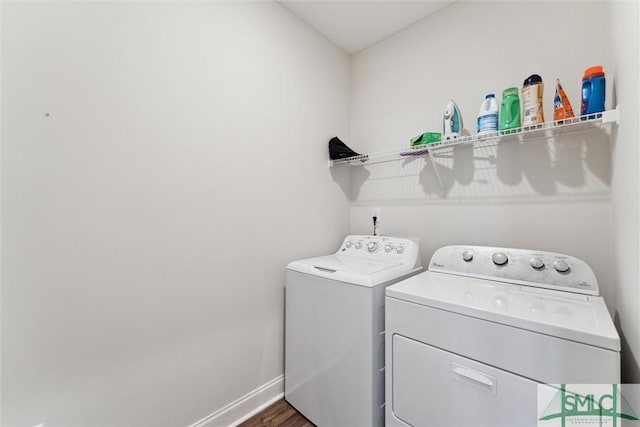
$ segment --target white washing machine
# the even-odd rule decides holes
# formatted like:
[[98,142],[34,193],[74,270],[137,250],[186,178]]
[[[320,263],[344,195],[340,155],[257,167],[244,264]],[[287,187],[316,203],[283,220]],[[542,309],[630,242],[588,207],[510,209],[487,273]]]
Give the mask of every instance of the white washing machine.
[[318,426],[374,426],[384,424],[384,291],[385,287],[422,270],[418,242],[408,239],[371,236],[347,236],[336,254],[291,262],[286,268],[285,331],[285,399],[308,419]]
[[437,250],[430,261],[429,270],[386,289],[386,426],[537,426],[537,387],[539,383],[553,384],[616,383],[620,381],[620,339],[598,289],[593,271],[586,263],[573,257],[549,252],[474,246],[448,246]]

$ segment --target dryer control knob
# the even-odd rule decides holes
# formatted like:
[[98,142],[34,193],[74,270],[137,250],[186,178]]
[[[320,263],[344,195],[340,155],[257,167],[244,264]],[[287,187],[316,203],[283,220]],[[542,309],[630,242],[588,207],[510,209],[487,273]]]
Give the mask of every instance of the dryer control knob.
[[378,245],[378,243],[376,242],[369,242],[367,246],[367,248],[369,252],[373,252],[377,249]]
[[357,243],[356,241],[355,247],[356,249],[360,249],[361,248],[363,244],[362,241],[358,241]]
[[506,254],[502,252],[497,252],[492,255],[492,260],[494,264],[499,265],[503,265],[507,263],[508,262],[508,258]]
[[570,267],[569,266],[567,262],[563,260],[555,260],[553,264],[554,268],[559,272],[563,273],[568,271]]
[[533,267],[535,269],[540,269],[544,267],[544,263],[542,259],[538,257],[532,257],[529,262],[532,268]]
[[469,250],[465,250],[462,255],[463,260],[467,262],[470,262],[473,258],[473,252]]
[[404,251],[404,247],[402,246],[398,246],[397,248],[396,246],[396,251],[398,254],[402,254]]
[[346,247],[349,248],[353,246],[353,242],[352,241],[349,241],[346,243]]
[[389,245],[386,245],[385,248],[385,252],[391,252],[393,250],[393,246]]

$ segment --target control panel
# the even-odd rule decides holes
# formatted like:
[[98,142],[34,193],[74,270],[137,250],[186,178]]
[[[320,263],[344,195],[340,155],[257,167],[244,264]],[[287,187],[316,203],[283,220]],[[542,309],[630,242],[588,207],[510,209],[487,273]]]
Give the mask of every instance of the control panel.
[[486,279],[509,283],[552,289],[591,295],[599,295],[599,290],[595,276],[591,268],[583,261],[577,258],[557,253],[519,249],[476,246],[445,246],[435,252],[429,264],[429,270],[433,271]]
[[393,261],[399,261],[405,263],[415,263],[419,256],[419,244],[415,241],[410,239],[382,236],[356,235],[352,235],[346,237],[337,254],[339,254]]

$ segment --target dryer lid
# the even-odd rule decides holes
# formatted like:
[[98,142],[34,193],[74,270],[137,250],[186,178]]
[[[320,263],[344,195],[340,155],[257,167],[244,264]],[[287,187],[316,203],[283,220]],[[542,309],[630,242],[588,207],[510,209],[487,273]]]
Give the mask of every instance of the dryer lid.
[[496,281],[455,275],[428,271],[386,288],[386,296],[477,318],[512,326],[620,352],[620,339],[602,297],[503,283]]

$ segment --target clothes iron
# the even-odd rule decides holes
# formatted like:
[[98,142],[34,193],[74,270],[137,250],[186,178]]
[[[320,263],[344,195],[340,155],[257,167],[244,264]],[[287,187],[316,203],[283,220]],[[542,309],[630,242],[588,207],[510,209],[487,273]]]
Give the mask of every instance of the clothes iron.
[[444,113],[443,120],[443,130],[442,141],[446,143],[446,142],[454,140],[459,137],[462,133],[463,125],[462,118],[459,110],[456,104],[453,100],[449,100]]

